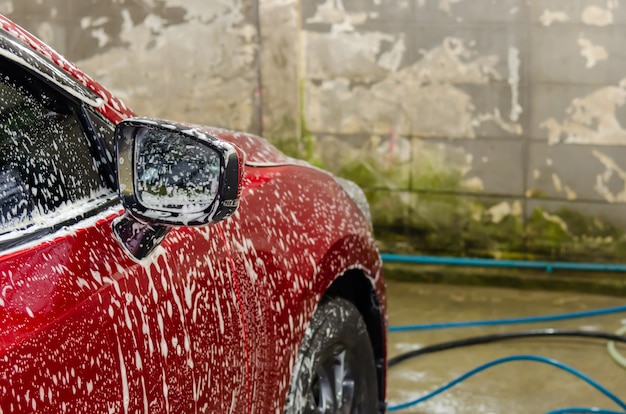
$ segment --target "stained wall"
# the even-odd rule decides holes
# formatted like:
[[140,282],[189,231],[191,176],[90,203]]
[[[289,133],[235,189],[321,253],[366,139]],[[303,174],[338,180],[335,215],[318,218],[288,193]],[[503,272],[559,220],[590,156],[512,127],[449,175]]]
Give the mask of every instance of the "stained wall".
[[0,11],[44,39],[101,81],[141,114],[241,129],[262,134],[287,151],[358,182],[365,188],[372,204],[377,234],[384,251],[574,260],[622,261],[626,250],[626,139],[624,103],[626,99],[626,57],[622,44],[626,15],[626,2],[619,0],[226,0],[214,1],[184,0],[0,0]]

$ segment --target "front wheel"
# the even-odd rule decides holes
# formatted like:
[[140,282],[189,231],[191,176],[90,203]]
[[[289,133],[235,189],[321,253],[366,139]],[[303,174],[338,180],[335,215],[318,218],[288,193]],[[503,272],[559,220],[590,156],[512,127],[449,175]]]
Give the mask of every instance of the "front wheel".
[[317,308],[307,329],[295,364],[285,409],[285,414],[376,414],[378,405],[377,390],[377,375],[372,347],[364,321],[356,307],[350,302],[342,298],[325,298]]

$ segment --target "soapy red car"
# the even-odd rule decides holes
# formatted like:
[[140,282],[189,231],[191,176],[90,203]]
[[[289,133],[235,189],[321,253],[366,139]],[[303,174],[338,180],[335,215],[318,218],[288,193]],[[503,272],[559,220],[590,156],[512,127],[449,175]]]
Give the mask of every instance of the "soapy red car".
[[382,264],[372,236],[367,202],[361,190],[354,184],[286,156],[257,136],[213,128],[138,117],[119,100],[57,53],[9,20],[0,16],[0,413],[376,413],[384,411],[385,383],[385,297]]

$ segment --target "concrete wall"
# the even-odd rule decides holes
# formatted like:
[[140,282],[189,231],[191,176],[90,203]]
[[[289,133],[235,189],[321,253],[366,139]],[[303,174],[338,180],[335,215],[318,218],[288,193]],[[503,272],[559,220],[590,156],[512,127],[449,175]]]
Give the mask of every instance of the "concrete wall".
[[626,19],[626,1],[620,0],[169,0],[0,0],[0,11],[44,39],[105,84],[141,114],[216,125],[262,133],[285,150],[352,179],[367,188],[382,248],[392,251],[557,259],[622,261],[626,250],[626,132],[625,128],[626,66],[622,35]]
[[533,0],[476,0],[356,1],[322,0],[303,3],[302,14],[305,91],[304,114],[324,165],[358,180],[370,193],[381,239],[389,250],[414,251],[438,251],[442,253],[584,260],[623,260],[626,189],[626,136],[623,128],[626,69],[619,33],[626,19],[626,5],[619,1]]
[[146,115],[230,126],[237,129],[258,130],[260,123],[258,107],[259,93],[257,9],[253,2],[241,0],[215,1],[189,0],[80,0],[0,0],[0,11],[41,38],[108,87],[137,112]]

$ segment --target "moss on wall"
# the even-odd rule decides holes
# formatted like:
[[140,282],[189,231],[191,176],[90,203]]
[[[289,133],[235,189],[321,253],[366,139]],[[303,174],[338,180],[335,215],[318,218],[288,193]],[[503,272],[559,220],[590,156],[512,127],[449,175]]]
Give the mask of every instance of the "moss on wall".
[[419,195],[415,197],[419,207],[411,210],[407,216],[398,215],[391,221],[392,214],[393,195],[380,206],[379,196],[370,197],[374,219],[376,236],[383,251],[413,254],[435,254],[460,256],[539,260],[603,262],[623,262],[626,255],[626,236],[623,230],[597,217],[590,217],[566,208],[550,213],[540,208],[535,209],[526,219],[521,215],[508,214],[495,222],[489,211],[489,204],[460,195],[432,195],[425,197]]
[[622,229],[599,217],[588,216],[568,208],[561,208],[551,214],[541,209],[536,209],[530,216],[526,225],[527,250],[536,256],[553,260],[565,260],[599,262],[608,261],[623,262],[626,255],[626,234]]

